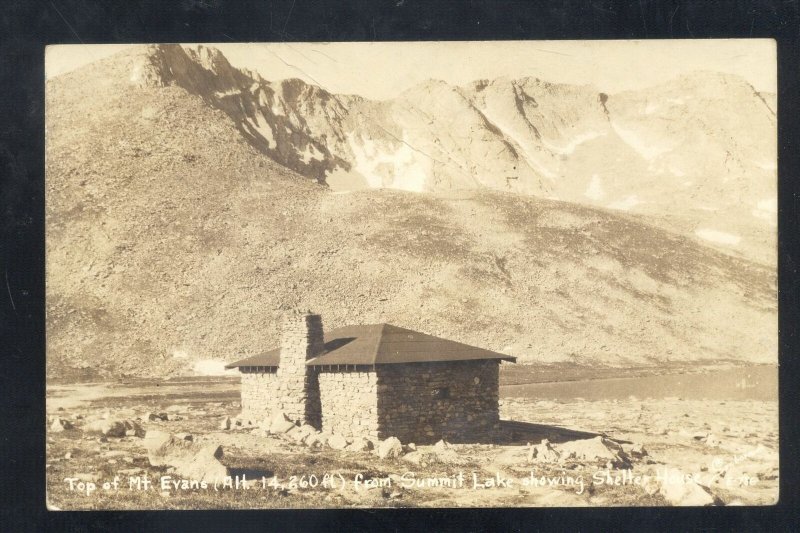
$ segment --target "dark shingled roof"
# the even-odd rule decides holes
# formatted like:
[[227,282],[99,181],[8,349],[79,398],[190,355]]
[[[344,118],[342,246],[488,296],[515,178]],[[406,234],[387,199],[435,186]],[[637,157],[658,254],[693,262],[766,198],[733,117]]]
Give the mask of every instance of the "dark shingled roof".
[[[312,366],[343,365],[365,365],[494,359],[515,362],[516,358],[511,356],[406,329],[388,324],[373,324],[341,327],[324,333],[325,351],[321,356],[307,360],[307,364]],[[274,350],[229,364],[226,368],[249,366],[278,366],[280,349]]]

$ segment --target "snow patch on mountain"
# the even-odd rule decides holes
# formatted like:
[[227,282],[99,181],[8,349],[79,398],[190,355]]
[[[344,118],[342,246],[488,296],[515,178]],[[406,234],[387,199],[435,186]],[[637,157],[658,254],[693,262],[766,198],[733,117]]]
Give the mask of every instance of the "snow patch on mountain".
[[324,154],[316,148],[317,147],[310,143],[305,146],[304,151],[299,154],[301,160],[306,164],[310,163],[313,160],[320,161],[324,161]]
[[605,193],[603,189],[601,178],[597,174],[593,174],[585,192],[584,191],[584,196],[594,201],[600,201],[605,197]]
[[695,234],[702,239],[720,244],[731,245],[737,245],[741,240],[740,236],[717,230],[704,228],[696,230]]
[[544,139],[542,139],[542,143],[549,149],[554,152],[563,155],[568,155],[572,154],[577,146],[607,134],[606,132],[592,131],[586,131],[588,132],[581,133],[574,136],[564,145],[560,146]]
[[381,188],[385,187],[417,192],[425,191],[429,164],[425,161],[420,161],[418,153],[407,144],[405,132],[402,143],[396,148],[392,148],[384,143],[364,137],[356,138],[353,134],[348,134],[347,139],[355,160],[353,168],[364,177],[369,187],[374,188]]
[[273,114],[277,117],[286,115],[284,106],[281,100],[277,98],[274,98],[270,108]]
[[256,113],[255,120],[251,120],[249,121],[253,128],[267,141],[268,149],[276,149],[277,143],[274,137],[272,127],[266,120],[261,113]]

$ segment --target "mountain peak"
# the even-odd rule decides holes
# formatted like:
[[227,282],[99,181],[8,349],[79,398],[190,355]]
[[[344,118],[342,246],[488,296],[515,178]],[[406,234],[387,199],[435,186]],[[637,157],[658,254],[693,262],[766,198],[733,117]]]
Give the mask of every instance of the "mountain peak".
[[178,44],[147,45],[137,56],[131,69],[130,81],[141,87],[163,87],[173,83],[197,94],[203,94],[212,91],[226,91],[246,85],[247,77],[244,73],[234,68],[218,49],[201,45],[194,47],[185,48]]

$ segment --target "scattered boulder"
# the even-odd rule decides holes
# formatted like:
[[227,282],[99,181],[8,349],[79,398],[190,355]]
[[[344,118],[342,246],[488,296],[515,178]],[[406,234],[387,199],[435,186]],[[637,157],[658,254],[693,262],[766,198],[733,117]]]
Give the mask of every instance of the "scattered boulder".
[[327,441],[327,445],[331,448],[335,450],[344,450],[348,445],[347,439],[340,435],[331,435]]
[[632,458],[642,458],[648,456],[648,452],[641,443],[634,443],[632,444],[623,444],[622,448],[625,453]]
[[664,477],[661,481],[659,492],[671,505],[678,506],[702,506],[717,505],[722,503],[719,499],[711,493],[709,489],[699,484],[689,477],[684,475],[680,470],[673,468],[666,470]]
[[299,440],[302,444],[309,445],[309,442],[312,442],[316,439],[312,439],[320,432],[312,426],[307,424],[303,424],[299,429]]
[[243,415],[239,415],[232,420],[234,424],[239,427],[245,427],[249,428],[256,427],[256,425],[252,419],[248,417]]
[[219,428],[219,429],[223,430],[227,430],[231,429],[232,425],[232,421],[229,417],[225,417],[221,422]]
[[50,431],[55,433],[57,432],[61,432],[67,429],[71,429],[75,426],[69,421],[56,416],[54,418],[50,427]]
[[530,445],[528,456],[528,462],[548,463],[552,462],[556,462],[560,459],[560,455],[551,445],[549,439],[543,439],[539,445]]
[[270,422],[269,428],[269,432],[273,434],[284,434],[296,427],[295,423],[290,420],[284,413],[279,412],[275,414]]
[[305,441],[306,446],[313,448],[320,448],[324,446],[327,442],[329,438],[329,435],[325,433],[315,433],[308,436]]
[[138,423],[130,419],[126,419],[122,421],[125,427],[125,435],[127,436],[144,437],[145,431]]
[[619,444],[601,436],[598,436],[590,439],[584,439],[566,442],[559,445],[559,451],[561,455],[561,459],[571,459],[594,462],[600,461],[609,462],[616,467],[626,467],[630,466],[630,459]]
[[123,421],[109,418],[103,418],[89,423],[84,426],[84,431],[92,433],[99,433],[104,437],[124,437],[128,429]]
[[187,441],[193,441],[193,435],[192,435],[188,433],[178,433],[174,435],[176,438]]
[[402,456],[401,459],[408,462],[421,466],[427,466],[428,462],[426,459],[434,454],[425,454],[417,450],[416,450]]
[[346,446],[345,451],[351,451],[358,452],[371,451],[374,447],[373,443],[369,440],[365,438],[361,437],[355,437],[352,442]]
[[316,432],[316,430],[314,427],[307,424],[297,427],[297,429],[287,433],[294,441],[299,442],[304,442],[308,436]]
[[401,441],[395,437],[390,437],[380,443],[378,450],[378,456],[382,459],[400,457],[403,453]]
[[144,442],[150,464],[154,466],[170,466],[174,468],[176,474],[192,480],[201,481],[210,481],[223,479],[229,474],[227,468],[219,460],[223,455],[222,446],[215,444],[201,444],[181,439],[166,432],[160,431],[148,431],[145,437]]
[[440,440],[433,446],[432,457],[426,457],[424,462],[429,463],[460,464],[467,464],[468,461],[464,458],[460,457],[455,448],[451,444],[444,440]]

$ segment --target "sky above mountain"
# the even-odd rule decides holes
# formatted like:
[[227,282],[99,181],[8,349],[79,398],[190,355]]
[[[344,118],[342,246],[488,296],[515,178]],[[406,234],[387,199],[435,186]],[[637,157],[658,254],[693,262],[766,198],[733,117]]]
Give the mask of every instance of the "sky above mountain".
[[[729,39],[723,40],[578,41],[426,42],[384,43],[326,43],[214,44],[235,67],[255,70],[268,80],[299,78],[337,93],[357,94],[373,99],[388,99],[427,79],[439,79],[459,85],[478,79],[537,77],[548,81],[575,84],[591,84],[609,93],[651,86],[693,71],[709,70],[740,75],[759,91],[776,92],[776,50],[774,41],[767,39]],[[47,47],[46,64],[47,77],[53,77],[114,53],[130,45],[59,45]]]

